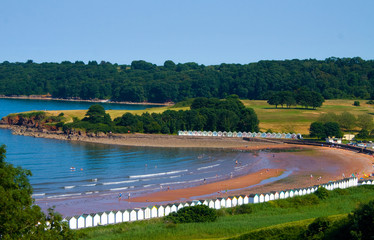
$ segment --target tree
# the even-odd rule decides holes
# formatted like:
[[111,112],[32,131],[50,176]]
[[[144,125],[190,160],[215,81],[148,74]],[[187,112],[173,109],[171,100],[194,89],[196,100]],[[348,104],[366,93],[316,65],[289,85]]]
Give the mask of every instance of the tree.
[[81,120],[84,121],[88,121],[92,123],[104,123],[109,124],[111,121],[110,115],[105,113],[105,111],[104,107],[98,104],[97,104],[90,106],[86,114],[87,117]]
[[310,136],[312,137],[316,137],[320,139],[325,138],[326,136],[324,127],[323,123],[319,122],[312,122],[310,126]]
[[338,118],[338,122],[340,126],[344,129],[348,131],[353,129],[356,123],[356,117],[352,114],[351,113],[344,111]]
[[[369,203],[361,205],[351,214],[348,217],[351,223],[351,236],[354,237],[360,236],[360,239],[366,240],[367,239],[373,239],[374,233],[374,226],[373,228],[374,220],[374,202],[373,200],[369,202]],[[352,238],[350,239],[354,239],[356,238]]]
[[48,215],[46,216],[41,210],[39,206],[34,205],[34,201],[31,197],[33,191],[28,179],[29,176],[31,176],[31,172],[20,167],[15,168],[12,164],[5,162],[6,154],[5,144],[0,147],[0,239],[76,239],[76,235],[68,228],[67,224],[62,222],[62,217],[51,209],[48,210]]
[[373,121],[373,117],[371,115],[367,114],[363,114],[358,116],[357,117],[357,126],[368,131],[370,131],[372,130],[374,126]]
[[270,97],[267,102],[270,105],[275,105],[277,109],[277,106],[281,104],[281,100],[279,95],[277,93],[273,93]]
[[325,133],[326,137],[342,137],[343,135],[340,129],[340,127],[338,123],[334,122],[328,122],[324,124]]

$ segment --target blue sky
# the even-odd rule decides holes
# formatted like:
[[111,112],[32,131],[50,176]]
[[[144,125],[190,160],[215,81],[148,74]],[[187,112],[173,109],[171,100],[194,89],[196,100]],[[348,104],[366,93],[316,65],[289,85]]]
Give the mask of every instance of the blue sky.
[[94,60],[122,64],[129,64],[134,60],[145,60],[161,66],[165,60],[171,60],[177,63],[194,62],[207,65],[226,63],[239,63],[244,64],[261,60],[306,59],[310,58],[323,59],[333,56],[338,57],[353,57],[358,56],[364,59],[374,59],[374,1],[370,0],[347,1],[343,0],[261,0],[256,1],[248,0],[189,0],[185,1],[171,0],[139,0],[135,1],[95,0],[1,0],[0,5],[0,61],[23,62],[29,59],[39,62],[84,61]]

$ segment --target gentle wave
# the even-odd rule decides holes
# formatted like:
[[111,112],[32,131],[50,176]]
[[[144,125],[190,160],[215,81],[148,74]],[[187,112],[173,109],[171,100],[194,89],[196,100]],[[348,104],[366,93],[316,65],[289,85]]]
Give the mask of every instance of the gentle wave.
[[117,184],[130,183],[140,181],[138,180],[125,180],[127,181],[112,182],[105,182],[101,184],[103,185],[113,185]]
[[220,166],[220,164],[214,164],[216,165],[212,165],[198,168],[197,170],[200,170],[207,169],[215,167]]
[[124,190],[128,189],[128,187],[121,187],[123,188],[118,188],[108,189],[111,191],[115,191]]
[[42,193],[38,194],[32,194],[32,197],[43,196],[45,196],[45,193]]
[[77,187],[75,186],[64,186],[64,189],[71,189]]
[[65,197],[78,196],[82,194],[83,193],[76,193],[72,194],[69,194],[57,195],[46,197],[49,198],[61,198]]
[[147,187],[154,186],[156,184],[147,184],[149,185],[145,185],[142,187],[146,188]]
[[82,185],[80,186],[87,187],[96,186],[96,184],[88,184],[84,185]]
[[186,168],[185,170],[181,170],[166,172],[157,173],[153,174],[137,175],[131,176],[128,178],[145,178],[157,176],[169,175],[183,172],[187,172],[188,171]]

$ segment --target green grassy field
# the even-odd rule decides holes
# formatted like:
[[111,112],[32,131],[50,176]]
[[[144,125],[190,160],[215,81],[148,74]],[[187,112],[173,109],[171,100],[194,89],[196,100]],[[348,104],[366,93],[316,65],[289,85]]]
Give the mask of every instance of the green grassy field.
[[224,239],[236,237],[246,234],[252,234],[256,235],[256,231],[263,231],[265,232],[277,230],[287,227],[294,226],[306,228],[315,218],[323,216],[333,216],[336,218],[340,218],[344,217],[353,210],[361,203],[366,203],[374,198],[374,186],[366,185],[347,189],[331,191],[327,199],[312,203],[306,204],[311,199],[310,195],[281,200],[273,201],[261,204],[253,204],[253,211],[249,214],[233,215],[221,214],[217,221],[208,223],[200,223],[174,224],[166,223],[161,219],[156,219],[91,228],[76,231],[85,239],[150,239],[154,240],[161,239],[179,240],[188,239]]
[[361,106],[353,106],[354,100],[326,100],[321,108],[317,108],[316,110],[292,107],[290,109],[278,107],[277,109],[273,106],[267,104],[266,100],[262,101],[258,100],[243,100],[242,102],[247,106],[253,108],[256,112],[260,121],[260,129],[263,131],[270,129],[277,132],[294,132],[304,134],[309,134],[309,127],[312,122],[317,120],[320,114],[331,112],[336,114],[340,114],[346,111],[355,115],[368,114],[374,114],[374,106],[367,104],[365,100],[360,100]]
[[[260,121],[260,130],[263,131],[270,129],[276,132],[292,132],[304,134],[309,134],[309,127],[312,122],[317,120],[320,114],[331,112],[338,114],[340,114],[345,111],[349,112],[355,115],[368,114],[374,114],[374,106],[366,104],[365,100],[360,100],[361,106],[353,106],[354,100],[326,100],[321,108],[317,108],[316,110],[310,109],[306,109],[299,107],[294,107],[289,109],[278,107],[277,110],[274,106],[267,104],[266,100],[242,100],[245,106],[253,108],[257,114]],[[122,116],[124,113],[129,112],[135,114],[141,114],[145,112],[153,113],[160,113],[168,109],[173,110],[188,110],[190,107],[180,107],[176,108],[172,106],[160,107],[148,108],[144,110],[134,110],[130,111],[126,110],[110,110],[106,111],[111,115],[112,119]],[[63,111],[68,122],[72,121],[72,117],[83,118],[87,110],[50,111],[48,112],[56,116]]]

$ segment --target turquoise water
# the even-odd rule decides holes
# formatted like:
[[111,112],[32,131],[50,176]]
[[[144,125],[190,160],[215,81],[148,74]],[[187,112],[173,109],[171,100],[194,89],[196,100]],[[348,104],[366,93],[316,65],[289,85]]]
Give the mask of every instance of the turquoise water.
[[[177,188],[202,184],[205,178],[208,182],[257,171],[265,166],[270,167],[269,162],[264,155],[253,156],[253,154],[227,150],[190,149],[130,147],[94,144],[64,141],[12,135],[10,130],[0,129],[0,144],[7,144],[7,161],[17,166],[21,166],[31,170],[33,174],[30,181],[34,189],[34,199],[56,199],[77,196],[94,195],[121,192],[131,192],[131,196],[134,196],[167,188]],[[10,113],[34,110],[86,109],[92,104],[79,102],[0,99],[0,117],[6,116]],[[140,105],[102,104],[107,109],[143,109],[149,107]],[[240,164],[235,164],[236,160]]]

